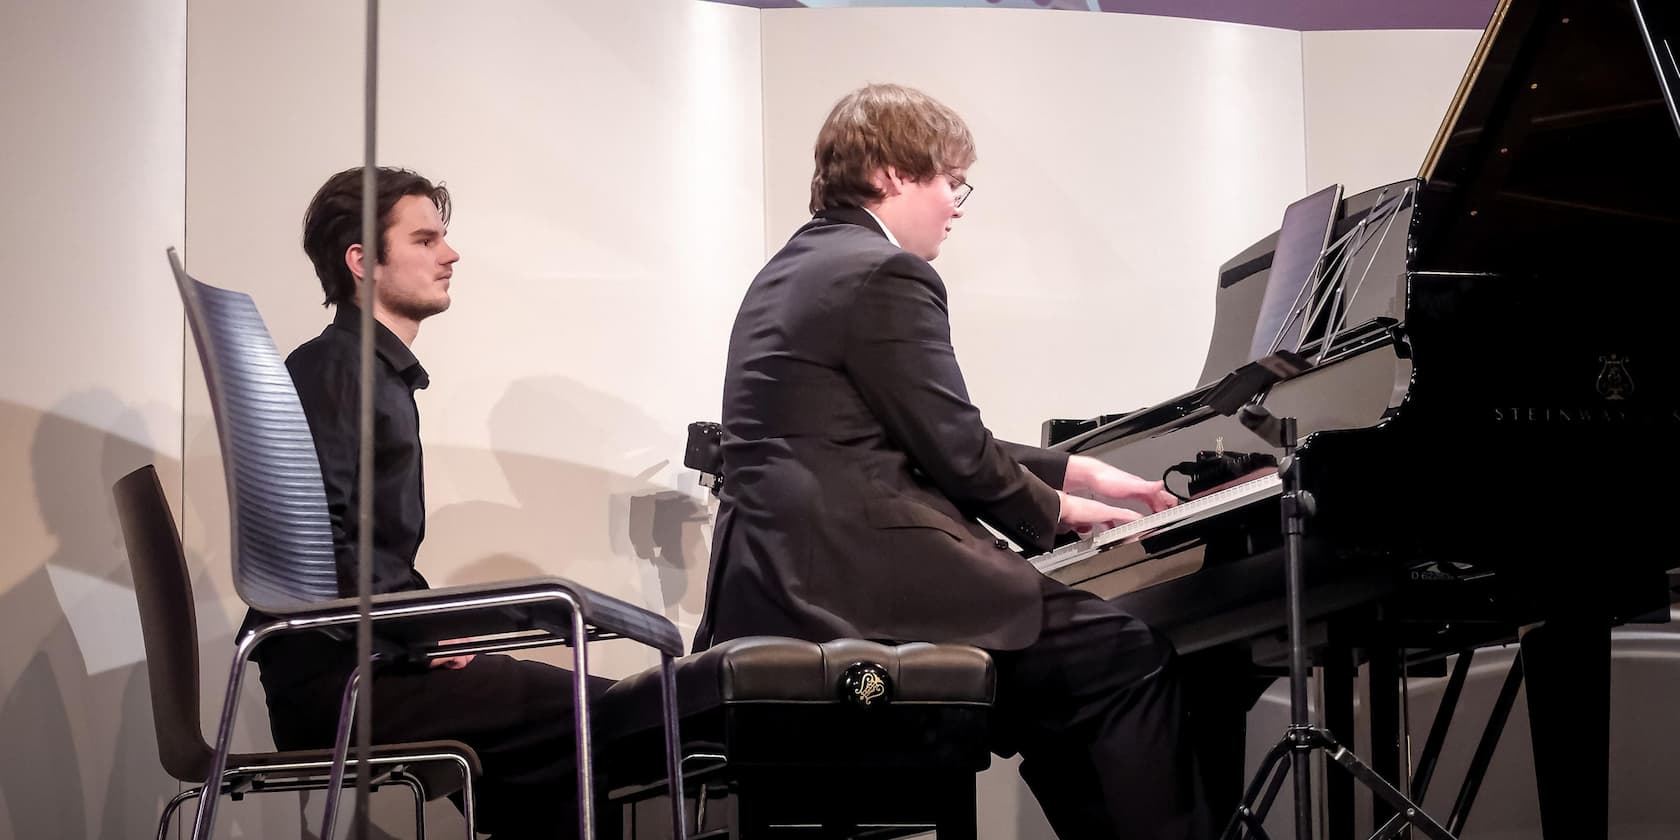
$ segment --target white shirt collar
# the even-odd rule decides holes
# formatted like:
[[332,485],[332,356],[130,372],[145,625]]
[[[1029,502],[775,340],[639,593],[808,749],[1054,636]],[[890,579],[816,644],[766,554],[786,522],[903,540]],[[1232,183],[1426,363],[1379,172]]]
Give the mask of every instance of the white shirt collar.
[[896,247],[903,248],[891,231],[877,215],[865,208],[860,208],[865,210],[877,224],[890,242]]

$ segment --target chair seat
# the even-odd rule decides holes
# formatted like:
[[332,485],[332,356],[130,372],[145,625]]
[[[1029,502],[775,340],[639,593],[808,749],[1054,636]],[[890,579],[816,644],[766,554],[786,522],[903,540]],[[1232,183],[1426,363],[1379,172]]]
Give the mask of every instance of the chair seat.
[[[739,638],[675,661],[684,755],[718,754],[732,767],[925,767],[983,769],[990,763],[984,735],[986,715],[995,695],[995,670],[990,656],[982,649],[961,645],[918,643],[891,645],[847,638],[819,644],[785,637]],[[648,783],[664,778],[657,741],[661,737],[658,669],[650,669],[617,682],[601,700],[598,722],[613,787]],[[874,696],[866,700],[857,695],[860,680]]]
[[[564,597],[577,602],[594,639],[620,636],[636,640],[676,657],[682,655],[682,640],[674,625],[649,611],[556,576],[524,579],[375,594],[372,598],[376,637],[383,643],[427,648],[435,645],[438,639],[518,633],[544,628],[569,636],[569,612],[553,606]],[[360,607],[358,598],[340,598],[287,607],[259,605],[259,612],[300,623],[309,623],[344,634],[351,632]],[[450,604],[465,605],[467,609],[452,608],[441,612],[429,609]]]
[[[453,794],[462,787],[463,781],[458,763],[444,760],[423,760],[430,756],[454,756],[464,761],[474,777],[483,775],[479,757],[467,744],[452,740],[375,744],[372,751],[372,764],[406,765],[409,773],[421,782],[429,799]],[[253,775],[261,774],[271,779],[302,778],[326,775],[334,757],[330,749],[231,754],[227,761],[228,774]],[[352,751],[349,768],[355,768],[354,749]],[[210,755],[207,750],[204,770],[208,771]]]

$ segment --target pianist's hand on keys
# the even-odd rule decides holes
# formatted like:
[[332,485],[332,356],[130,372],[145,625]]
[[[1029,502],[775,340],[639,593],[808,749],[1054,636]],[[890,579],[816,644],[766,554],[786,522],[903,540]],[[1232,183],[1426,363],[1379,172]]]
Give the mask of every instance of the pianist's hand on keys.
[[1069,458],[1061,499],[1060,524],[1063,528],[1085,533],[1094,528],[1103,529],[1139,519],[1144,514],[1126,508],[1116,507],[1106,502],[1137,502],[1153,513],[1175,506],[1177,500],[1165,490],[1163,482],[1147,480],[1090,457],[1074,455]]

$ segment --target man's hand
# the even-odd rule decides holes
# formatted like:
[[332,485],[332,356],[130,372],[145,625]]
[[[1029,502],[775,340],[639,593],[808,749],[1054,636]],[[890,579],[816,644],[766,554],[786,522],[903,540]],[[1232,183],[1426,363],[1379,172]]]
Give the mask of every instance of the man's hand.
[[1073,530],[1083,534],[1093,529],[1105,529],[1141,518],[1142,514],[1129,509],[1114,507],[1099,501],[1058,491],[1060,499],[1059,523],[1064,530]]
[[[435,668],[440,668],[452,670],[464,669],[476,657],[475,653],[457,656],[435,657],[430,660],[430,667]],[[461,638],[441,641],[439,645],[449,645],[469,641],[469,638]]]
[[1114,501],[1136,501],[1152,512],[1158,512],[1177,505],[1177,499],[1165,490],[1163,481],[1149,481],[1093,458],[1075,455],[1069,457],[1063,491],[1073,495],[1084,495]]

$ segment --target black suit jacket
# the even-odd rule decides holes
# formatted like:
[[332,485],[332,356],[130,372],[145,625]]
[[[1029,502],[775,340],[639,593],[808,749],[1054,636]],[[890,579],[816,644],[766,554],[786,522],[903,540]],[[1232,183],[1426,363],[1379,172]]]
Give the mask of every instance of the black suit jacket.
[[801,228],[758,274],[744,297],[730,340],[722,409],[724,482],[714,535],[706,611],[696,636],[696,649],[747,634],[785,635],[819,641],[840,637],[966,643],[1001,650],[1025,648],[1037,638],[1042,624],[1042,575],[980,525],[983,520],[1027,549],[1048,550],[1056,529],[1066,455],[994,440],[969,397],[951,345],[945,285],[929,263],[892,245],[869,214],[854,207],[826,211]]

